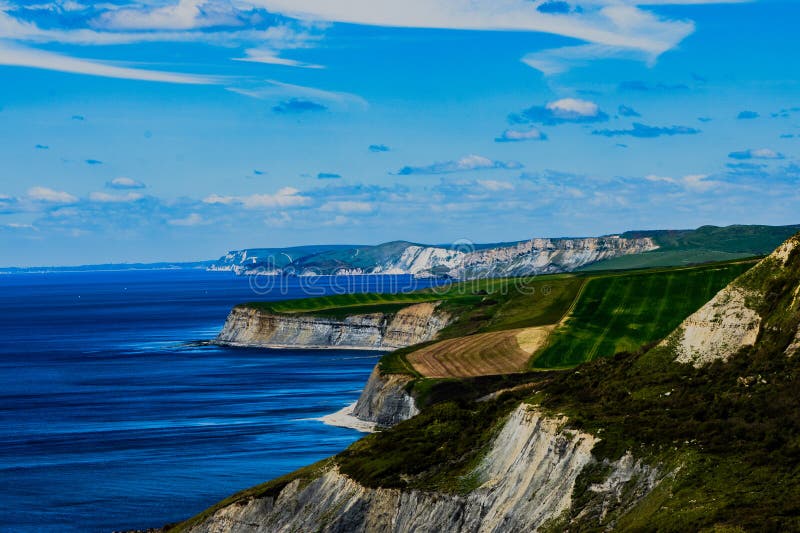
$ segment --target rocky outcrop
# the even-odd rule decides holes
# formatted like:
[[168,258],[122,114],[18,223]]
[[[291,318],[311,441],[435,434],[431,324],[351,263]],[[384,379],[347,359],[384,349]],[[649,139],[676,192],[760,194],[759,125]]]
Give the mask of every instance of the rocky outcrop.
[[675,334],[665,342],[674,347],[677,362],[690,363],[697,367],[702,366],[716,360],[727,360],[743,347],[755,344],[761,323],[761,319],[758,313],[746,306],[747,292],[743,288],[731,285],[721,291],[699,310],[685,320]]
[[433,339],[439,331],[451,322],[450,315],[438,309],[438,301],[411,305],[393,313],[371,313],[340,318],[303,314],[276,314],[245,306],[236,307],[230,313],[222,330],[216,339],[217,343],[242,346],[282,348],[329,348],[348,349],[393,350]]
[[[295,479],[275,494],[241,500],[217,510],[189,530],[195,532],[292,532],[296,531],[351,532],[525,532],[534,530],[570,514],[573,490],[579,475],[587,465],[597,464],[590,451],[597,439],[588,434],[562,429],[564,420],[548,418],[522,404],[510,416],[473,473],[479,483],[478,488],[464,495],[381,488],[367,488],[340,473],[334,465],[328,467],[312,480]],[[641,498],[657,484],[657,471],[626,456],[605,466],[607,473],[602,482],[591,485],[593,507],[590,514],[568,516],[567,521],[586,520],[599,521],[624,500],[630,504],[622,495],[636,494]]]
[[378,427],[389,427],[408,419],[419,413],[413,397],[405,389],[412,379],[410,376],[394,374],[382,375],[377,364],[352,411],[353,416],[363,421],[375,423]]

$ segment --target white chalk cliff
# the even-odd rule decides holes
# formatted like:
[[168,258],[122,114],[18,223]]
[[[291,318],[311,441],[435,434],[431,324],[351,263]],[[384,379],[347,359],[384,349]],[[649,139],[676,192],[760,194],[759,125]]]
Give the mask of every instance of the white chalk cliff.
[[[441,532],[509,533],[534,531],[548,522],[559,519],[570,509],[576,480],[585,466],[596,461],[591,454],[596,438],[588,434],[562,429],[563,420],[546,417],[534,409],[523,404],[513,411],[492,443],[486,455],[473,472],[480,485],[467,494],[365,487],[339,472],[335,465],[328,466],[312,480],[292,480],[275,495],[245,498],[217,510],[189,530],[196,533],[284,532],[311,531],[338,533],[372,532],[376,533]],[[645,495],[658,484],[658,472],[627,455],[608,465],[608,472],[603,481],[590,486],[592,504],[600,517],[609,508],[625,504],[622,493]]]
[[450,315],[438,309],[438,302],[427,302],[408,306],[394,313],[379,313],[359,314],[338,318],[307,314],[276,314],[245,306],[236,307],[231,312],[215,342],[224,344],[253,347],[292,348],[329,348],[348,349],[393,350],[433,339],[439,331],[452,321]]

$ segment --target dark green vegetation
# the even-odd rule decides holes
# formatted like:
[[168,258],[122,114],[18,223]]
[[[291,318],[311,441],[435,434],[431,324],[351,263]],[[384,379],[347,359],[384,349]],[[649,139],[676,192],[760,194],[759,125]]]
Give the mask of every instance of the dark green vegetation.
[[660,340],[679,325],[681,321],[698,309],[729,283],[752,266],[753,262],[741,262],[700,267],[615,275],[600,276],[588,280],[568,320],[551,335],[548,346],[536,356],[532,366],[539,368],[555,368],[571,366],[600,357],[608,357],[620,352],[637,350],[644,345]]
[[630,238],[652,237],[660,249],[651,252],[614,258],[583,267],[581,271],[613,270],[688,265],[766,255],[791,236],[800,231],[800,225],[783,226],[735,225],[725,227],[703,226],[694,230],[673,230],[633,231],[624,233],[621,237]]

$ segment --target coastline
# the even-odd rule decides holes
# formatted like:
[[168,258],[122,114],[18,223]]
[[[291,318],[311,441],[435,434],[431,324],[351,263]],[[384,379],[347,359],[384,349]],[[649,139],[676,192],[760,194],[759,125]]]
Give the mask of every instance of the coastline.
[[376,431],[376,423],[364,421],[356,417],[352,414],[358,402],[354,402],[337,411],[311,420],[316,420],[330,426],[342,427],[356,430],[363,433],[372,433]]
[[238,348],[262,348],[278,350],[323,350],[328,351],[333,350],[346,351],[391,352],[398,348],[382,347],[371,347],[361,346],[339,345],[290,345],[263,343],[246,343],[212,340],[207,342],[213,345]]

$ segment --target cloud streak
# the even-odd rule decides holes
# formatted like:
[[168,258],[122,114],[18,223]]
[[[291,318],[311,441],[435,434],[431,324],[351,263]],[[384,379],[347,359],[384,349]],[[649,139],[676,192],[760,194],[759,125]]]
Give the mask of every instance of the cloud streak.
[[654,138],[663,136],[690,135],[698,134],[702,131],[698,129],[685,126],[673,126],[661,127],[651,126],[639,123],[633,123],[632,128],[628,129],[621,129],[613,130],[609,129],[595,130],[591,134],[596,135],[609,137],[628,136],[640,138]]
[[400,169],[396,174],[405,176],[418,174],[425,175],[444,174],[482,170],[507,169],[519,169],[523,167],[521,163],[514,161],[502,161],[494,160],[478,155],[469,155],[456,160],[432,163],[431,165],[421,166],[406,166]]

